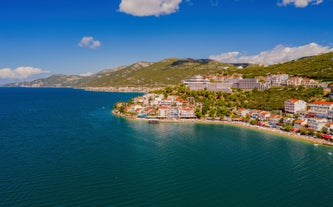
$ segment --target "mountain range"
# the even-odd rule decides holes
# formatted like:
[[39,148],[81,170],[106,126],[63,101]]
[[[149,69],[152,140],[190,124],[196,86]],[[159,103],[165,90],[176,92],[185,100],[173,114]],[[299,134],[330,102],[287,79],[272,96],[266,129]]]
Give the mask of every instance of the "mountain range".
[[158,87],[177,84],[183,80],[195,75],[221,74],[229,75],[237,73],[249,78],[251,77],[262,76],[269,74],[287,74],[295,76],[307,77],[322,81],[333,81],[333,52],[322,54],[316,56],[306,57],[284,63],[271,65],[266,67],[253,64],[241,63],[233,64],[220,62],[208,59],[194,59],[188,58],[184,59],[174,58],[170,58],[157,62],[138,62],[128,66],[123,66],[112,69],[107,69],[88,76],[72,75],[67,75],[57,74],[49,77],[28,82],[18,82],[4,85],[14,87],[18,86],[35,87],[72,87],[76,88],[91,87]]

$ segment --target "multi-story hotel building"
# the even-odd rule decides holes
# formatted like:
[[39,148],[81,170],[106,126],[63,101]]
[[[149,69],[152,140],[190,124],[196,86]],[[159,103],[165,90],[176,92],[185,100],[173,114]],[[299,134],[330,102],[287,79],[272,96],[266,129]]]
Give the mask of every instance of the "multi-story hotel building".
[[294,99],[290,99],[286,101],[285,100],[284,106],[285,112],[291,113],[295,114],[300,111],[305,111],[307,106],[307,103],[305,101],[301,100]]

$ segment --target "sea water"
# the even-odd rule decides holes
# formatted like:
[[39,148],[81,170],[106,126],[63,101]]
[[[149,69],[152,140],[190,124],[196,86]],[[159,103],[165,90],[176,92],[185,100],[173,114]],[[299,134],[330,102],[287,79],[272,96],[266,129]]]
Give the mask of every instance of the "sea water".
[[0,206],[257,206],[310,206],[333,206],[333,148],[320,146],[243,128],[216,124],[170,123],[150,124],[146,122],[125,120],[112,115],[111,111],[115,102],[132,98],[140,94],[132,93],[106,93],[67,89],[0,88]]

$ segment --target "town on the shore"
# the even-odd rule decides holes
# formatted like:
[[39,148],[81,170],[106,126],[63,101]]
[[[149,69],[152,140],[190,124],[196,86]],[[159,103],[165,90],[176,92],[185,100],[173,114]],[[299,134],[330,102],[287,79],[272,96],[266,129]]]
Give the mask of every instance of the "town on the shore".
[[322,83],[308,78],[298,77],[290,77],[286,74],[270,74],[265,77],[251,78],[244,78],[240,75],[225,76],[221,75],[207,76],[205,77],[198,75],[183,81],[183,86],[193,91],[205,90],[215,92],[232,93],[234,89],[243,90],[264,90],[273,87],[293,86],[314,87],[319,87],[324,88],[328,91],[328,100],[318,100],[308,103],[305,101],[294,98],[290,98],[284,101],[284,110],[278,111],[268,111],[255,109],[239,108],[233,111],[233,114],[229,116],[221,116],[217,117],[207,114],[203,116],[201,112],[203,104],[196,101],[194,97],[188,97],[185,99],[177,95],[154,92],[149,92],[142,96],[135,97],[130,102],[118,102],[114,107],[114,113],[132,118],[145,119],[152,122],[186,120],[207,120],[237,122],[245,123],[256,126],[265,127],[320,139],[333,142],[333,101],[329,100],[333,98],[333,84]]

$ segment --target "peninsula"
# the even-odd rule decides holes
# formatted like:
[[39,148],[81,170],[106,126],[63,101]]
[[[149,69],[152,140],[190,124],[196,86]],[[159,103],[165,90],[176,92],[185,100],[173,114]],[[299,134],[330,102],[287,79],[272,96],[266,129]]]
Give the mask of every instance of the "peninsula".
[[[285,74],[270,74],[260,82],[256,80],[244,79],[240,76],[213,76],[211,75],[206,77],[196,76],[188,80],[184,80],[183,84],[175,86],[169,86],[163,89],[155,90],[149,92],[144,95],[132,99],[128,102],[119,102],[114,105],[113,114],[131,119],[148,121],[153,119],[159,122],[188,122],[229,124],[261,130],[307,141],[317,144],[333,145],[333,103],[332,99],[333,91],[333,84],[326,84],[305,78],[297,77],[289,77]],[[225,84],[232,81],[234,84]],[[237,82],[235,79],[244,80]],[[229,86],[224,88],[221,86]]]

